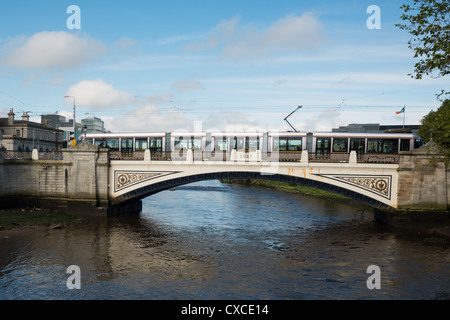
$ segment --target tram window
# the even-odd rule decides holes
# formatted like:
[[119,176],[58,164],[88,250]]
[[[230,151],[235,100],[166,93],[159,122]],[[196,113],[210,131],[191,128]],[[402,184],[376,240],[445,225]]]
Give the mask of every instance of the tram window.
[[290,139],[287,141],[287,145],[288,151],[302,151],[302,139],[300,138],[292,138],[294,139]]
[[121,141],[121,151],[126,152],[134,151],[133,150],[133,138],[122,138]]
[[246,140],[246,149],[248,149],[250,151],[254,151],[259,150],[259,137],[253,138],[255,137],[247,137]]
[[106,147],[110,149],[110,150],[117,151],[119,150],[119,139],[117,138],[115,139],[107,139],[106,142]]
[[238,150],[239,151],[244,151],[245,149],[245,137],[235,137],[234,140],[234,149]]
[[330,151],[331,138],[317,138],[316,143],[316,152],[320,154],[328,154]]
[[135,143],[135,150],[138,151],[142,151],[148,149],[148,139],[146,138],[136,138]]
[[227,149],[227,142],[226,138],[215,138],[214,141],[214,150],[217,151],[226,151]]
[[386,153],[390,154],[394,153],[398,153],[398,140],[396,139],[368,139],[367,146],[367,152],[372,153]]
[[150,138],[150,146],[149,148],[151,152],[162,152],[162,138]]
[[401,139],[400,142],[400,151],[410,151],[410,140],[408,139]]
[[107,147],[105,139],[95,139],[95,141],[94,145],[102,148],[106,148]]
[[287,138],[275,138],[274,141],[274,151],[287,151]]
[[183,138],[184,137],[178,137],[180,138],[176,138],[175,143],[175,150],[187,150],[188,148],[188,140]]
[[421,145],[422,147],[424,143],[423,142],[421,139],[415,139],[414,142],[414,148],[416,149],[421,147]]
[[376,139],[368,139],[367,142],[367,152],[370,153],[375,153],[379,152],[378,147],[378,140]]
[[191,146],[190,144],[191,149],[196,150],[202,150],[202,139],[200,138],[191,138]]
[[348,138],[334,138],[333,141],[333,152],[348,152]]
[[364,153],[365,147],[365,139],[361,138],[353,138],[351,139],[350,140],[350,151],[355,151],[359,154]]
[[187,149],[196,150],[202,150],[202,139],[200,138],[196,138],[192,137],[187,139],[182,138],[184,137],[179,137],[175,142],[175,150],[189,150]]

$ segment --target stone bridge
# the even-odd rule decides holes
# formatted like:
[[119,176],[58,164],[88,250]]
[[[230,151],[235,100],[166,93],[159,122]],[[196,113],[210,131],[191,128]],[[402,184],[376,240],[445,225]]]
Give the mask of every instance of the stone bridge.
[[101,149],[84,142],[75,147],[64,150],[59,157],[46,157],[34,151],[32,155],[23,159],[5,156],[4,152],[0,154],[0,202],[1,206],[33,204],[35,206],[50,206],[56,209],[78,208],[82,205],[102,211],[137,201],[155,193],[181,185],[204,180],[231,178],[236,179],[264,179],[282,181],[319,188],[341,194],[389,212],[446,212],[448,217],[448,206],[450,195],[447,188],[450,180],[444,158],[441,154],[432,153],[424,147],[410,152],[403,152],[396,163],[378,163],[360,162],[356,153],[350,153],[347,158],[324,162],[310,157],[305,150],[301,155],[301,159],[283,162],[276,158],[266,158],[258,151],[254,153],[241,153],[234,151],[225,159],[203,154],[200,157],[189,150],[181,157],[171,157],[170,160],[156,157],[147,150],[139,158],[115,159],[107,149]]

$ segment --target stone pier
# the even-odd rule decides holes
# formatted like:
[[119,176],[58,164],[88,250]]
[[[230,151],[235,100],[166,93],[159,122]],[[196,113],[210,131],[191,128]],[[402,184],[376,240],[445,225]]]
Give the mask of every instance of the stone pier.
[[1,208],[14,207],[37,207],[62,211],[106,211],[109,204],[108,192],[109,162],[108,150],[96,147],[87,143],[82,143],[75,147],[63,150],[63,160],[37,160],[37,153],[29,160],[5,160],[0,154],[0,204]]
[[397,208],[389,210],[376,210],[376,218],[389,224],[399,226],[404,225],[425,224],[430,223],[435,224],[450,223],[450,217],[449,209],[450,199],[450,181],[449,168],[446,163],[447,160],[445,156],[435,143],[432,142],[427,145],[411,152],[405,152],[401,154],[399,166]]

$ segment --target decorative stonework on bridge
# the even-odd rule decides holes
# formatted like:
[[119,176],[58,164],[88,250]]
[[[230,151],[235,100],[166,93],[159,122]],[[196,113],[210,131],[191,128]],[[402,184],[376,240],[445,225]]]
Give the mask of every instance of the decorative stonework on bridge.
[[[205,180],[220,179],[263,179],[281,181],[310,186],[342,194],[377,208],[387,209],[391,212],[418,212],[421,217],[423,211],[444,213],[443,217],[448,217],[450,175],[443,155],[423,148],[400,154],[398,163],[382,163],[379,158],[375,164],[366,160],[361,161],[353,151],[346,157],[331,159],[319,159],[305,151],[301,154],[301,158],[280,160],[276,157],[258,154],[250,156],[236,153],[222,157],[212,157],[207,154],[198,155],[188,150],[181,158],[179,154],[152,157],[148,150],[135,159],[112,160],[109,150],[83,143],[73,148],[64,150],[59,154],[42,156],[36,152],[25,156],[0,153],[0,201],[2,205],[11,203],[21,206],[31,204],[37,207],[50,204],[53,209],[61,210],[73,204],[76,209],[79,204],[89,204],[98,212],[100,208],[105,209],[134,202],[155,193],[181,185]],[[392,220],[388,214],[386,220]]]
[[391,199],[392,195],[392,175],[381,176],[375,175],[325,175],[318,174],[318,176],[337,181],[340,181],[375,194],[384,197],[389,200]]
[[110,170],[110,181],[114,182],[110,185],[110,199],[112,204],[119,204],[130,200],[143,198],[151,194],[180,185],[203,180],[212,179],[239,178],[244,179],[274,179],[294,183],[308,185],[333,191],[367,202],[376,207],[397,207],[397,197],[398,164],[362,163],[357,162],[356,154],[352,153],[347,161],[331,162],[310,162],[307,151],[303,152],[300,161],[288,162],[265,161],[264,157],[258,156],[252,157],[256,160],[238,154],[232,155],[228,161],[219,161],[201,160],[208,157],[204,157],[196,161],[192,153],[186,155],[182,161],[152,160],[148,151],[146,155],[139,158],[145,160],[112,160]]
[[171,172],[152,171],[148,172],[130,171],[122,171],[118,170],[114,172],[115,177],[114,178],[114,191],[117,192],[129,188],[131,188],[136,185],[147,182],[153,179],[165,177],[179,172],[175,171]]

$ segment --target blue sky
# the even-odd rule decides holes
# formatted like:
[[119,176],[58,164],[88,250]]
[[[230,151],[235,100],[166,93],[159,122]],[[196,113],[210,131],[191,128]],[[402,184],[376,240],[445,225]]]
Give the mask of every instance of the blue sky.
[[[286,1],[249,0],[239,1],[144,1],[140,0],[116,1],[15,1],[2,2],[0,14],[0,111],[4,116],[13,107],[18,117],[25,110],[38,122],[41,114],[56,113],[72,118],[72,100],[63,98],[67,95],[76,97],[77,120],[94,115],[104,119],[107,129],[118,132],[191,130],[200,123],[203,130],[290,130],[283,119],[299,105],[304,106],[288,120],[299,130],[326,130],[351,123],[401,124],[404,118],[394,113],[406,105],[406,123],[416,124],[432,109],[436,110],[440,105],[435,95],[448,86],[448,80],[425,78],[417,81],[409,77],[416,61],[407,45],[410,35],[394,26],[400,19],[402,1]],[[81,30],[69,29],[66,21],[72,16],[66,12],[70,4],[80,7]],[[366,23],[373,13],[366,13],[369,5],[377,5],[381,11],[380,29],[369,29]]]

